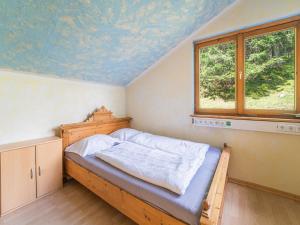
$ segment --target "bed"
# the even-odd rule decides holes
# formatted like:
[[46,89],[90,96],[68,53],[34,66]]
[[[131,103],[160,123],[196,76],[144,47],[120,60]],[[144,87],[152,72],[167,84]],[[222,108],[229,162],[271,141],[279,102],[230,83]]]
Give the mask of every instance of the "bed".
[[[66,153],[64,160],[65,173],[79,182],[114,207],[137,223],[140,224],[167,225],[200,224],[217,224],[220,222],[224,195],[224,191],[227,179],[227,172],[230,155],[229,147],[225,146],[222,151],[216,148],[210,147],[206,154],[205,160],[202,166],[198,170],[184,195],[179,196],[167,190],[134,177],[114,167],[94,156],[82,157],[73,153]],[[85,122],[73,124],[61,125],[61,134],[64,149],[73,143],[86,137],[96,134],[108,134],[121,128],[125,128],[130,127],[130,122],[131,118],[115,118],[110,111],[106,110],[105,107],[102,107],[93,113]]]

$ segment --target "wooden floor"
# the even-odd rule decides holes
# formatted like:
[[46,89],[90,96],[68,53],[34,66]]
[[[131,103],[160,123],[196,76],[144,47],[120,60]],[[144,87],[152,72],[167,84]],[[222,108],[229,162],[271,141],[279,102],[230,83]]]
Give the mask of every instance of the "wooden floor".
[[238,184],[229,183],[226,190],[225,201],[222,221],[221,225],[239,225],[237,224],[246,225],[300,225],[300,202],[298,202],[268,193],[252,189],[237,185]]
[[[66,183],[65,188],[51,195],[41,199],[30,205],[22,208],[0,219],[0,225],[60,225],[134,225],[134,223],[104,202],[75,181]],[[229,183],[227,187],[222,225],[300,225],[300,203],[266,193],[254,190],[234,184]]]

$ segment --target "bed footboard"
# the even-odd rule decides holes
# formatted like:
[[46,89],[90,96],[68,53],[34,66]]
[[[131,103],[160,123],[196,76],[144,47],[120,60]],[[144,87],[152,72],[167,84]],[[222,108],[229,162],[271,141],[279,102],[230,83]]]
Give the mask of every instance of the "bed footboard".
[[227,175],[228,167],[230,156],[230,148],[226,145],[224,145],[224,148],[221,155],[215,174],[210,188],[207,197],[204,201],[203,204],[203,208],[200,220],[200,224],[203,225],[216,225],[220,223],[222,214],[223,207],[223,203],[225,192],[225,188],[227,181]]

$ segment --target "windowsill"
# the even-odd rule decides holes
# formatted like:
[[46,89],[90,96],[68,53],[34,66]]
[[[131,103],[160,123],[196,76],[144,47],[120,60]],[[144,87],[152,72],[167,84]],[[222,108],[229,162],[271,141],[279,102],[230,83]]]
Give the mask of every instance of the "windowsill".
[[260,121],[279,122],[296,123],[300,123],[300,118],[285,118],[267,117],[246,116],[234,115],[223,115],[205,114],[192,114],[191,117],[206,118],[212,118],[223,119],[242,120]]

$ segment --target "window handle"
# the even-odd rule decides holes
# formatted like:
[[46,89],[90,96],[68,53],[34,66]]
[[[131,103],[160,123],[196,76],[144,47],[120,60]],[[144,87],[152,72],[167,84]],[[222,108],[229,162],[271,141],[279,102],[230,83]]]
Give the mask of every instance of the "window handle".
[[241,81],[243,74],[243,72],[241,71],[239,71],[239,78]]
[[30,172],[30,178],[33,179],[33,169],[31,167]]
[[38,175],[41,176],[41,169],[39,165],[38,170]]

